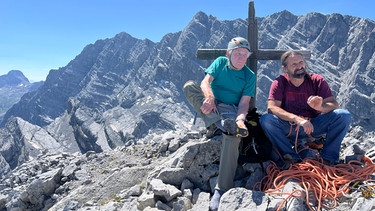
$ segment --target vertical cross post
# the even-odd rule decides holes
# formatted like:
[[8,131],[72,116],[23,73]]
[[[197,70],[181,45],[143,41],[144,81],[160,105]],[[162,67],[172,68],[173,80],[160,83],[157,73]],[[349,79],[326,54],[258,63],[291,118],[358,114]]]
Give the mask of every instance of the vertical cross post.
[[[256,54],[258,51],[258,32],[257,21],[255,17],[255,13],[254,2],[253,0],[249,2],[248,15],[248,39],[250,46],[250,51]],[[257,58],[251,57],[247,60],[247,65],[257,76]],[[250,101],[250,105],[249,109],[251,110],[255,108],[256,96],[256,91],[255,89],[254,98]],[[254,86],[257,87],[257,86],[258,85]]]

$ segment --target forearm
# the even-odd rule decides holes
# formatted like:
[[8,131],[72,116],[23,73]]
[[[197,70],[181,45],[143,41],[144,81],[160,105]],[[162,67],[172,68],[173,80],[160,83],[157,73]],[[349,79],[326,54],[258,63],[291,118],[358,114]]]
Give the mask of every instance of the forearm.
[[246,120],[246,117],[249,109],[249,105],[251,97],[245,96],[243,97],[242,97],[240,102],[238,106],[237,115],[236,120]]
[[327,102],[322,104],[320,112],[325,113],[327,113],[331,111],[339,108],[339,106],[337,102]]
[[216,109],[215,100],[214,95],[210,86],[210,83],[213,79],[214,78],[210,75],[208,73],[202,81],[200,86],[203,93],[204,97],[201,108],[200,107],[201,111],[205,114],[208,114]]
[[214,99],[214,95],[211,88],[209,83],[206,81],[202,81],[201,85],[200,86],[204,96],[206,99],[210,99],[208,98]]
[[280,119],[291,122],[296,123],[300,122],[300,121],[304,120],[303,118],[299,116],[292,113],[286,111],[280,107],[276,106],[269,106],[268,108],[268,112],[273,114],[280,118]]

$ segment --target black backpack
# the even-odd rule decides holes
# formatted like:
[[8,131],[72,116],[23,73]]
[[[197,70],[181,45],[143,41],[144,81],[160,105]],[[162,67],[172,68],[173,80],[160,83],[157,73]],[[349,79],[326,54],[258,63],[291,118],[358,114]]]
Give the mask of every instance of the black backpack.
[[253,108],[246,117],[246,125],[249,132],[249,136],[242,138],[241,142],[240,147],[239,161],[245,163],[261,163],[270,160],[272,151],[272,144],[265,134],[259,122],[259,119],[261,115],[257,113],[256,108]]

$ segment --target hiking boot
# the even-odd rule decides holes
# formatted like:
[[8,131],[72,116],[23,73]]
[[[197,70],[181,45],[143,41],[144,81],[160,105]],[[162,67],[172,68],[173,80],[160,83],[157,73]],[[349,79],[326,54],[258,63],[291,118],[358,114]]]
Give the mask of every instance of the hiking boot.
[[284,158],[283,163],[280,167],[281,170],[286,170],[290,168],[291,166],[292,165],[299,162],[301,160],[297,159],[292,158],[292,157],[290,154],[286,154],[282,157]]
[[237,123],[232,119],[225,119],[223,122],[223,126],[226,131],[227,134],[230,135],[238,137],[244,137],[248,136],[248,131],[247,129],[238,127]]
[[323,158],[323,164],[328,166],[332,166],[331,167],[336,165],[340,163],[341,162],[335,161],[333,161]]
[[210,125],[207,129],[206,135],[205,135],[207,139],[214,138],[212,137],[218,136],[222,134],[222,132],[215,124],[211,124],[213,125]]
[[309,149],[305,149],[305,150],[299,153],[299,154],[302,160],[303,159],[309,159],[318,160],[318,152],[313,151],[315,150]]
[[219,190],[215,190],[214,194],[211,199],[209,207],[210,211],[217,211],[218,209],[221,197],[222,196],[224,192]]
[[361,149],[358,145],[354,145],[353,147],[353,151],[354,153],[355,154],[346,156],[344,161],[345,163],[349,163],[351,161],[359,161],[357,162],[353,162],[351,163],[363,164],[367,164],[365,163],[372,164],[373,164],[373,160],[375,155],[375,148],[370,148],[369,150],[365,151]]
[[348,162],[355,160],[353,161],[357,161],[361,163],[364,163],[364,157],[366,156],[362,155],[354,154],[355,155],[346,156],[345,159],[345,163],[350,163]]
[[318,154],[319,154],[317,150],[315,149],[313,149],[306,145],[308,144],[306,143],[302,145],[300,145],[299,144],[297,148],[299,157],[303,160],[304,159],[309,159],[318,160]]

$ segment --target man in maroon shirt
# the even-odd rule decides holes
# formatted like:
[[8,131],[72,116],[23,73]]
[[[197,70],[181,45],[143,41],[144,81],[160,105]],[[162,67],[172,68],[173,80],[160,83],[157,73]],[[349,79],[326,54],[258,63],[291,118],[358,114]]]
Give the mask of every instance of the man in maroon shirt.
[[340,108],[332,93],[326,80],[320,75],[308,72],[303,55],[297,51],[286,51],[281,58],[282,67],[284,74],[275,79],[272,84],[270,89],[268,101],[268,114],[263,115],[260,120],[263,129],[270,140],[279,152],[285,162],[284,168],[288,168],[291,163],[297,162],[304,158],[313,155],[306,150],[299,151],[299,146],[295,146],[295,140],[298,135],[299,140],[325,135],[326,139],[322,148],[320,154],[326,164],[332,165],[339,162],[339,155],[341,143],[351,123],[351,117],[349,111]]

